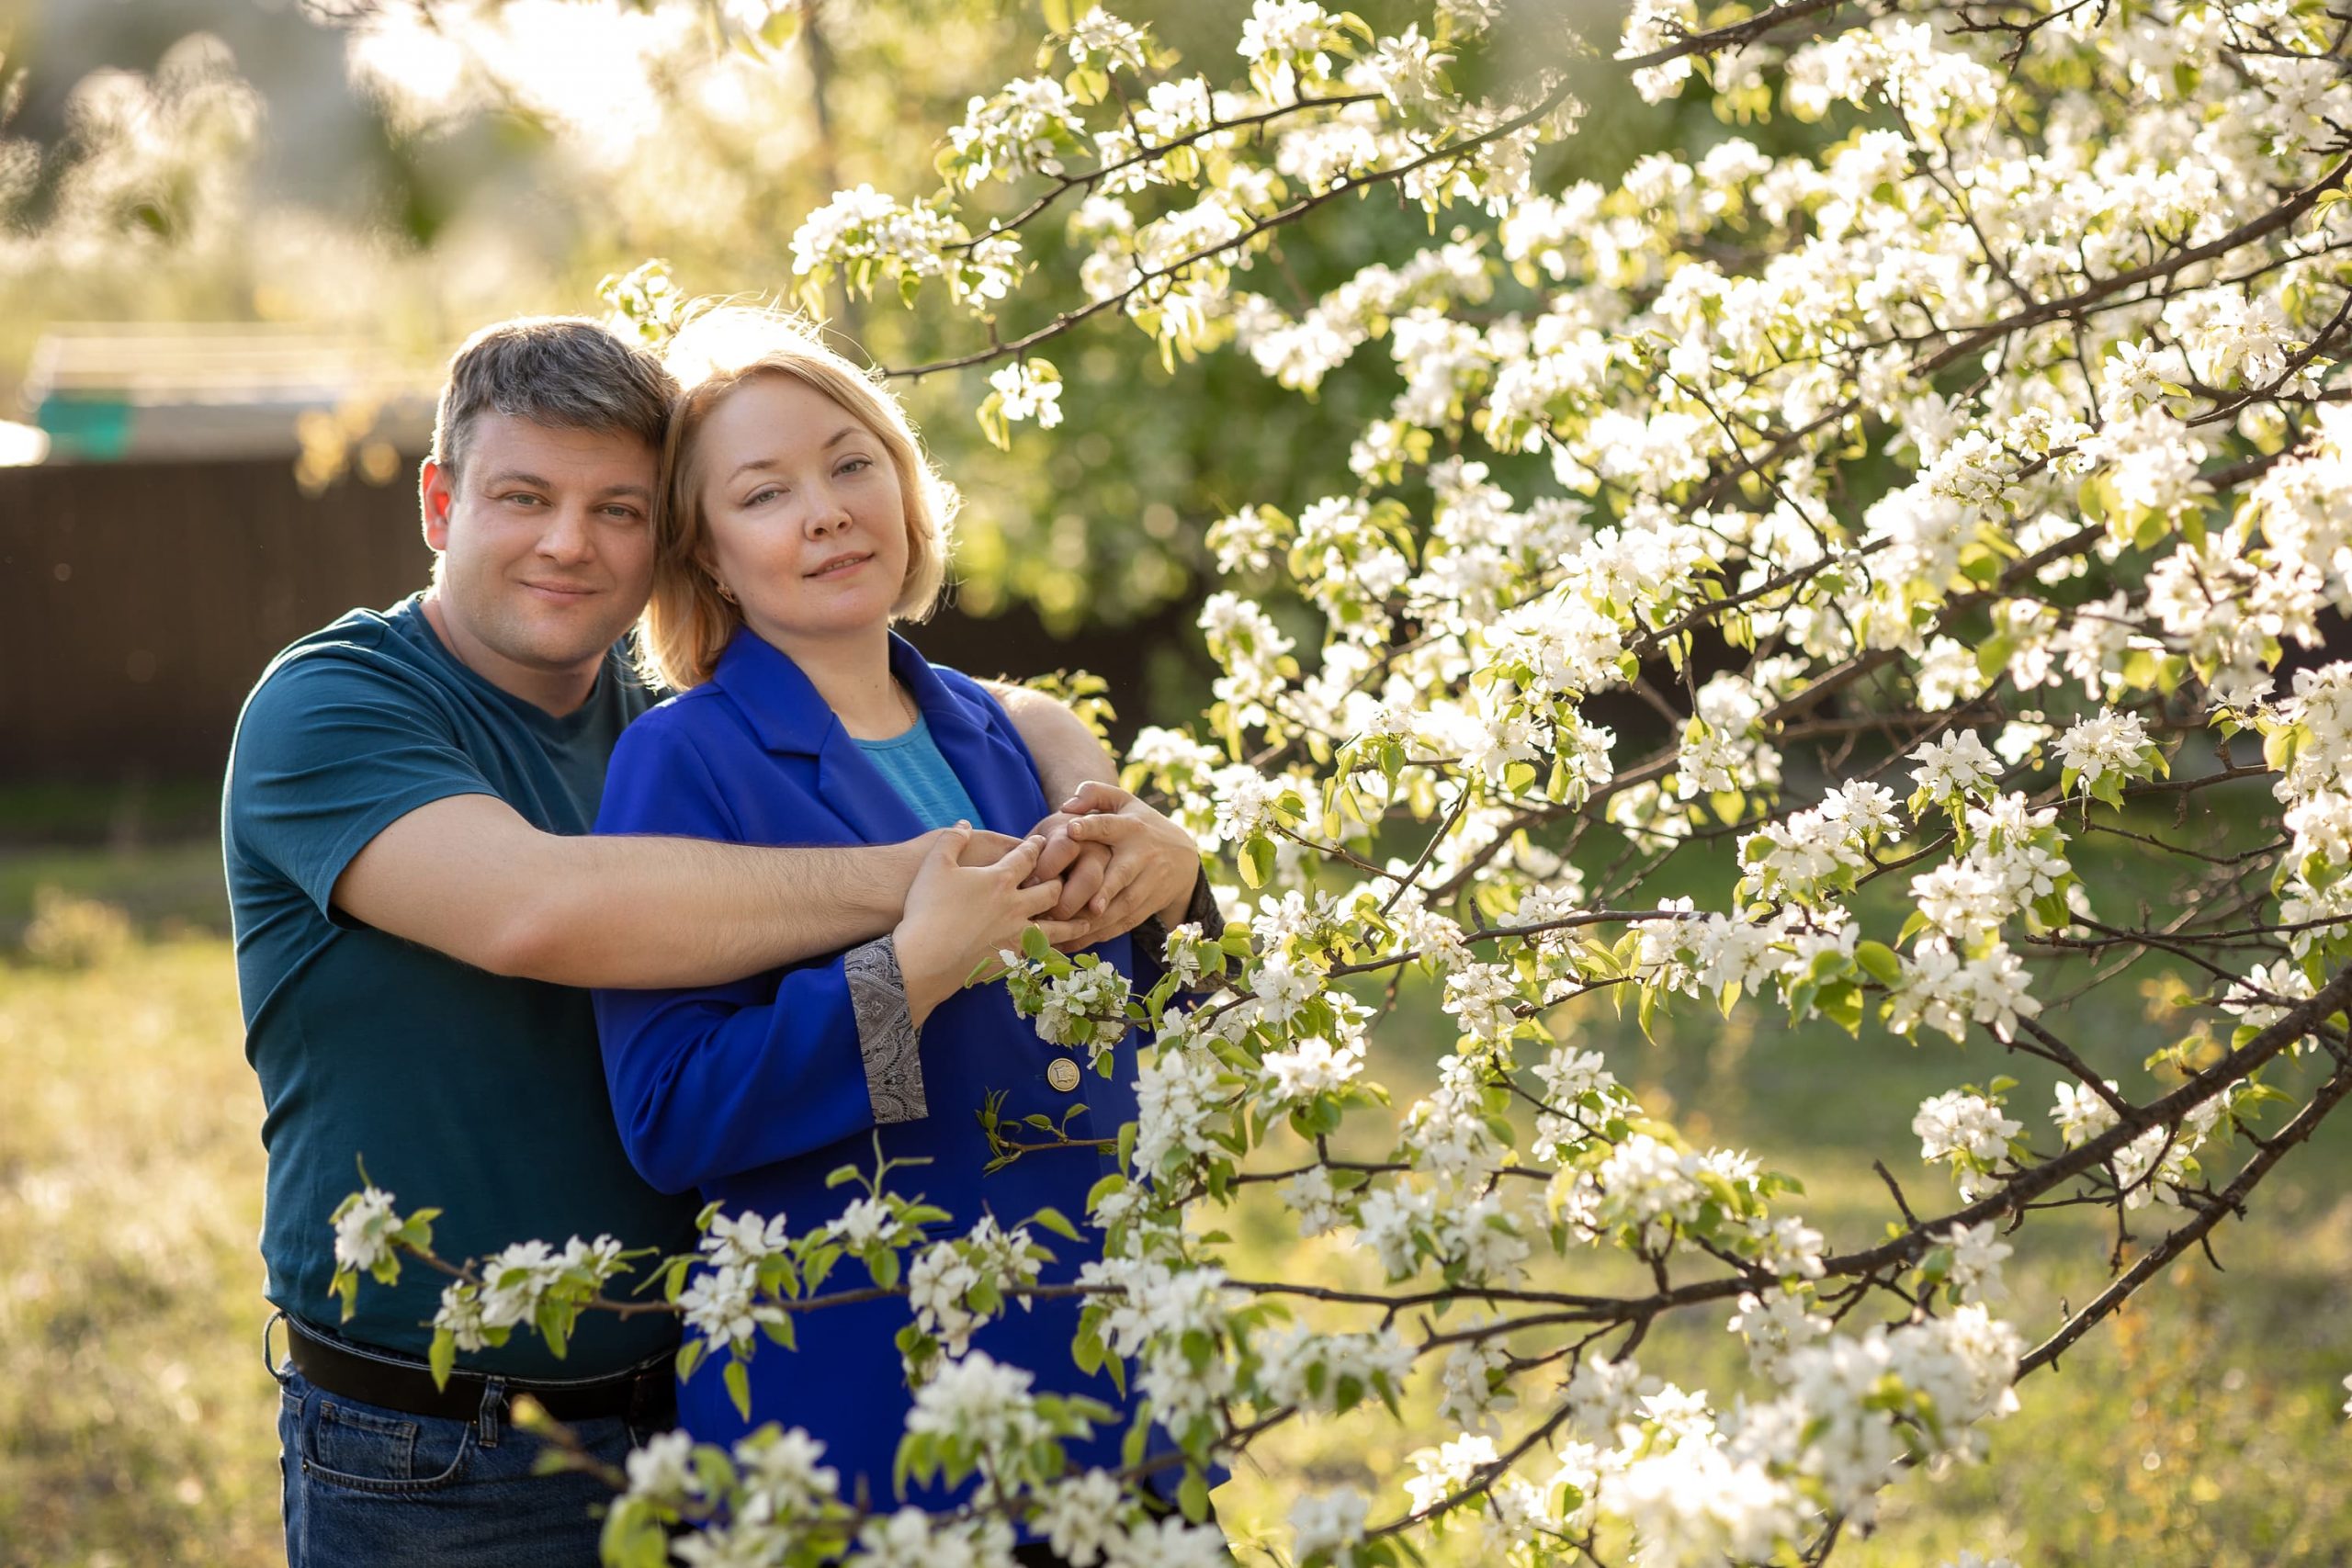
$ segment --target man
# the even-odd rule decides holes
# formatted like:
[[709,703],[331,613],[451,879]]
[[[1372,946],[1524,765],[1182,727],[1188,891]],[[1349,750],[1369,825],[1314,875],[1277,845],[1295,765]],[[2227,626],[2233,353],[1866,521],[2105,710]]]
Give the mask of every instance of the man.
[[[356,612],[289,647],[266,671],[241,716],[224,794],[223,833],[248,1046],[266,1097],[267,1293],[288,1322],[280,1430],[289,1564],[593,1562],[601,1483],[577,1474],[532,1475],[541,1444],[507,1424],[510,1401],[527,1392],[608,1462],[667,1422],[675,1325],[664,1314],[588,1314],[562,1359],[526,1326],[435,1388],[424,1362],[441,1280],[413,1265],[396,1288],[366,1284],[347,1323],[332,1293],[331,1211],[366,1172],[409,1207],[438,1206],[437,1252],[479,1257],[514,1241],[608,1235],[665,1254],[691,1247],[695,1198],[658,1193],[631,1170],[614,1130],[586,987],[677,987],[735,978],[866,942],[880,949],[858,1007],[881,1038],[909,1027],[886,936],[930,840],[850,850],[764,850],[685,840],[586,837],[619,730],[652,702],[614,649],[645,604],[653,564],[651,510],[673,384],[653,357],[585,320],[510,321],[478,333],[454,358],[421,480],[424,538],[437,556],[431,587],[386,613]],[[1095,783],[1072,806],[1103,816],[1052,819],[1039,875],[1064,879],[1047,936],[1068,945],[1122,930],[1182,899],[1200,869],[1188,839],[1130,798]],[[1108,761],[1080,721],[1042,697],[1004,694],[1054,799],[1069,795]]]

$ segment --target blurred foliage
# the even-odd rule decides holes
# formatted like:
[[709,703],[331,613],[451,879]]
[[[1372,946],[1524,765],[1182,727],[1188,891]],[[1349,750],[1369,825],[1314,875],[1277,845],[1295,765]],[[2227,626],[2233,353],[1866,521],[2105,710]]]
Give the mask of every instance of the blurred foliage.
[[[939,188],[933,153],[968,98],[1035,70],[1046,20],[1039,6],[996,0],[781,0],[774,23],[730,33],[720,23],[757,8],[690,0],[458,0],[422,11],[410,0],[308,0],[300,17],[258,0],[175,0],[119,12],[34,10],[5,73],[37,108],[0,146],[0,286],[16,307],[0,322],[0,378],[21,369],[44,323],[71,319],[306,321],[380,337],[424,364],[484,321],[531,310],[595,310],[597,280],[661,255],[686,291],[784,299],[793,291],[788,242],[802,217],[838,189],[865,182],[909,197]],[[1055,631],[1131,619],[1200,592],[1206,525],[1251,502],[1291,507],[1352,485],[1348,446],[1399,385],[1383,355],[1366,355],[1313,400],[1284,392],[1238,355],[1166,369],[1128,324],[1092,322],[1056,354],[1068,382],[1060,430],[1023,430],[1009,454],[989,448],[973,420],[985,369],[927,377],[907,389],[913,410],[967,500],[958,561],[962,607],[978,615],[1025,600]],[[1329,206],[1292,231],[1248,285],[1295,307],[1374,261],[1396,262],[1431,241],[1425,219],[1387,194]],[[1701,96],[1657,107],[1642,105],[1604,59],[1582,64],[1577,89],[1592,109],[1544,180],[1606,179],[1661,146],[1693,156],[1732,130]],[[1499,46],[1460,68],[1471,85],[1613,32],[1616,10],[1598,0],[1521,0],[1506,13]],[[983,346],[967,319],[835,299],[832,324],[880,364],[918,365]],[[1245,0],[1155,0],[1115,6],[1216,82],[1230,80]],[[1049,222],[1029,243],[1049,277],[1075,278],[1076,254]],[[324,108],[315,82],[323,51],[343,52],[351,86]],[[195,33],[147,70],[121,71],[165,24]],[[1362,7],[1374,25],[1399,24],[1425,8],[1393,1]],[[1804,127],[1740,124],[1769,153]],[[1040,323],[1008,317],[1007,335]]]

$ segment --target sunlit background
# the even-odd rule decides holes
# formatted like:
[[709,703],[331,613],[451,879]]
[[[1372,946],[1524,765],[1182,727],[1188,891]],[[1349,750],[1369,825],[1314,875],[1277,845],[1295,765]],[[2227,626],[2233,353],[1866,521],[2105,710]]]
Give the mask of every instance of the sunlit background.
[[[277,1561],[272,1396],[260,1363],[258,1094],[242,1057],[212,820],[235,707],[274,649],[355,604],[386,605],[424,581],[413,486],[441,361],[472,327],[519,311],[599,311],[599,281],[660,256],[689,291],[784,298],[798,220],[839,187],[931,190],[935,138],[972,96],[1031,70],[1044,24],[1031,1],[515,0],[497,11],[396,0],[0,0],[0,1566]],[[2060,1564],[2343,1562],[2342,1437],[2315,1365],[2352,1254],[2341,1149],[2278,1184],[2301,1237],[2233,1251],[2230,1277],[2180,1269],[1996,1434],[1995,1465],[1896,1492],[1883,1532],[1840,1562],[1926,1565],[1965,1545]],[[1347,445],[1397,385],[1375,364],[1301,399],[1231,355],[1165,368],[1134,329],[1110,322],[1059,349],[1068,423],[995,451],[973,422],[979,372],[904,384],[944,467],[967,494],[953,609],[921,637],[929,652],[981,673],[1087,666],[1109,678],[1122,732],[1196,714],[1208,682],[1191,609],[1205,591],[1205,525],[1250,501],[1291,506],[1351,485]],[[1905,1159],[1907,1117],[1951,1066],[1835,1038],[1786,1038],[1749,1009],[1724,1027],[1619,1045],[1646,1100],[1810,1179],[1815,1220],[1859,1240],[1884,1206],[1868,1160]],[[1568,150],[1576,175],[1607,180],[1655,148],[1697,152],[1729,133],[1701,96],[1650,108],[1602,66],[1578,85],[1592,111]],[[1428,242],[1418,214],[1351,203],[1328,210],[1287,287],[1311,293]],[[1281,1518],[1284,1488],[1396,1466],[1400,1457],[1343,1433],[1303,1439],[1219,1499],[1238,1534]],[[831,299],[832,324],[882,365],[910,366],[977,346],[968,319]],[[1226,73],[1246,0],[1116,6],[1214,75]],[[1530,3],[1508,15],[1528,40],[1613,28],[1611,6]],[[2079,1286],[2054,1266],[2020,1289],[2028,1316]],[[1442,1044],[1392,1034],[1389,1065],[1409,1075]],[[1742,126],[1770,152],[1803,144],[1804,127]]]

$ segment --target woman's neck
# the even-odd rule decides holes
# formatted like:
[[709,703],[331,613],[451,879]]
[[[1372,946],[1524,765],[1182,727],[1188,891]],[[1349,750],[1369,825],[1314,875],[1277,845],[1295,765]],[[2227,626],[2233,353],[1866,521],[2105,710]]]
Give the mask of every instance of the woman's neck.
[[903,694],[890,671],[888,625],[831,637],[792,636],[755,626],[752,627],[793,660],[854,739],[887,739],[908,731],[917,716],[910,698]]

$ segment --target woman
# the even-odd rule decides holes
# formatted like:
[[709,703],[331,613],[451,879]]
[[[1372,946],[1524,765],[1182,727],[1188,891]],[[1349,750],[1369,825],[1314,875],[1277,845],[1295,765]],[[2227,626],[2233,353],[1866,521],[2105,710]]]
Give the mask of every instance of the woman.
[[[966,675],[929,664],[889,626],[929,613],[942,583],[950,493],[932,471],[896,403],[847,363],[774,315],[729,309],[705,315],[681,333],[670,355],[684,389],[666,442],[656,582],[642,637],[651,673],[682,692],[627,730],[610,765],[598,832],[676,834],[768,844],[894,842],[959,822],[1019,836],[1048,815],[1032,759],[994,699]],[[1008,1225],[1048,1204],[1074,1216],[1115,1155],[1091,1145],[1026,1155],[993,1174],[978,1110],[999,1090],[1001,1116],[1051,1115],[1071,1140],[1110,1139],[1135,1112],[1133,1038],[1118,1045],[1107,1081],[1040,1039],[1001,985],[963,982],[1057,901],[1057,884],[1023,888],[1039,850],[1030,838],[991,865],[960,866],[952,832],[923,864],[890,936],[826,960],[706,990],[599,993],[597,1007],[614,1110],[630,1157],[653,1184],[810,1228],[839,1213],[858,1189],[825,1186],[838,1166],[872,1167],[876,1134],[886,1156],[929,1160],[890,1179],[953,1213],[958,1231],[989,1213]],[[910,1401],[893,1337],[910,1316],[901,1298],[802,1314],[797,1353],[768,1346],[750,1364],[752,1413],[821,1438],[845,1495],[891,1506],[893,1458]],[[1079,1304],[1065,1299],[1010,1312],[973,1337],[974,1348],[1037,1372],[1036,1389],[1125,1403],[1108,1379],[1079,1373],[1069,1359]],[[681,1385],[680,1417],[699,1439],[728,1442],[746,1431],[713,1368]],[[1070,1453],[1075,1463],[1115,1466],[1122,1422]],[[1057,1241],[1047,1280],[1072,1278],[1088,1247]],[[1125,971],[1131,942],[1119,936],[1095,951]]]

